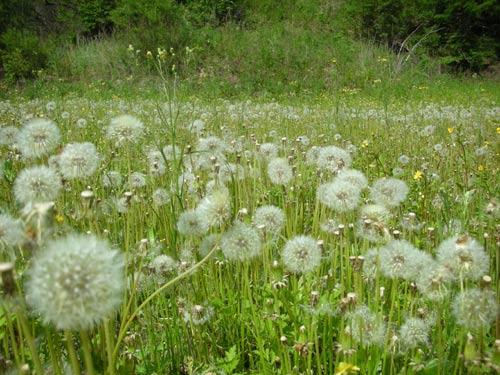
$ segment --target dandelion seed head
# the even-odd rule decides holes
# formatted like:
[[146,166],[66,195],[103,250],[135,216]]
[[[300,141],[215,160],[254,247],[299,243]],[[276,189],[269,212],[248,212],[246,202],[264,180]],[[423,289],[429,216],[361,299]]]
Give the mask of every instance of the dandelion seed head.
[[475,330],[483,327],[487,327],[494,322],[498,313],[498,304],[495,292],[493,290],[483,289],[468,289],[458,294],[454,300],[452,310],[458,324],[469,329]]
[[284,213],[282,209],[278,207],[271,205],[265,205],[257,208],[253,216],[252,221],[253,226],[258,229],[263,236],[267,239],[272,239],[278,236],[283,228],[285,223],[286,218]]
[[451,271],[455,278],[460,278],[473,280],[477,280],[487,273],[489,269],[489,258],[480,243],[468,235],[454,236],[443,241],[439,246],[437,250],[437,261],[442,265],[446,267]]
[[183,212],[179,217],[177,224],[177,228],[180,233],[186,236],[202,236],[207,232],[209,228],[209,224],[205,217],[201,215],[200,211],[196,210],[189,210]]
[[432,259],[428,254],[424,253],[405,240],[393,240],[380,249],[380,265],[382,273],[389,278],[401,278],[407,280],[414,280],[417,276],[420,270],[432,263]]
[[224,190],[215,190],[201,200],[197,208],[197,210],[201,216],[205,217],[205,220],[207,220],[210,226],[221,226],[230,218],[231,214],[231,201],[228,192]]
[[40,158],[47,155],[55,149],[59,144],[61,137],[59,129],[53,121],[42,118],[36,118],[27,122],[19,131],[16,138],[18,148],[24,157],[28,159]]
[[123,293],[125,285],[124,262],[123,256],[116,250],[111,248],[108,243],[93,236],[74,234],[51,241],[35,257],[28,272],[28,278],[25,285],[27,302],[36,313],[40,314],[45,323],[53,324],[57,329],[66,330],[86,330],[91,329],[113,314],[122,302]]
[[349,181],[342,179],[335,178],[332,182],[320,185],[317,191],[317,197],[320,202],[337,212],[345,212],[354,210],[358,206],[360,199],[360,191],[357,185],[354,185]]
[[16,178],[13,189],[14,195],[17,201],[22,204],[46,202],[49,201],[54,201],[57,197],[62,187],[62,184],[60,178],[54,170],[45,166],[37,166],[28,168],[22,170]]
[[375,182],[370,190],[370,197],[375,204],[380,204],[386,206],[390,208],[397,207],[401,202],[405,200],[408,193],[409,189],[405,182],[401,180],[394,178],[382,178],[375,181]]
[[350,154],[345,150],[335,146],[328,146],[320,149],[317,160],[317,166],[322,170],[327,171],[332,173],[336,173],[342,169],[350,167],[352,163],[352,159]]
[[270,180],[273,184],[280,185],[285,185],[290,182],[293,177],[293,173],[291,168],[288,163],[287,159],[283,158],[274,158],[269,162],[267,172]]
[[399,328],[399,344],[402,351],[407,351],[416,348],[421,345],[427,345],[429,342],[429,324],[425,320],[418,318],[408,318],[403,325]]
[[110,141],[114,142],[115,146],[118,147],[122,145],[136,143],[142,138],[144,131],[144,126],[142,122],[134,116],[128,115],[120,115],[111,119],[110,123],[106,130],[106,136]]
[[284,265],[287,270],[294,273],[307,273],[316,269],[321,264],[321,249],[316,240],[309,236],[301,235],[293,238],[287,241],[284,247],[282,255]]
[[374,314],[366,305],[361,305],[347,315],[348,321],[346,328],[347,333],[352,337],[354,341],[366,346],[372,346],[370,345],[381,346],[384,344],[386,331],[386,327],[381,316]]
[[85,142],[83,143],[75,143],[67,144],[60,155],[58,160],[59,170],[62,176],[66,179],[70,180],[88,177],[94,174],[99,165],[100,157],[93,143]]
[[5,246],[8,247],[13,247],[21,245],[25,240],[25,235],[22,222],[8,214],[0,214],[0,249]]
[[158,188],[157,190],[156,188],[152,195],[153,205],[156,207],[160,207],[165,205],[169,203],[170,201],[170,194],[166,189],[162,188]]
[[102,174],[101,179],[103,186],[109,188],[117,188],[121,187],[123,180],[122,176],[120,172],[111,170],[112,171],[106,171]]
[[231,228],[222,235],[220,244],[222,251],[227,259],[235,261],[246,261],[256,257],[261,253],[261,241],[258,232],[250,225],[240,222],[235,222]]

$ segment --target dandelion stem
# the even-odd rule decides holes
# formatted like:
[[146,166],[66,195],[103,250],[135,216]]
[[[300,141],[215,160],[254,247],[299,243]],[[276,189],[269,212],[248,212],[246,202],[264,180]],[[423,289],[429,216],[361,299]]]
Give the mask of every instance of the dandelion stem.
[[64,335],[65,335],[66,343],[67,348],[71,367],[74,374],[79,374],[81,373],[80,368],[78,357],[74,347],[73,336],[70,330],[65,330]]

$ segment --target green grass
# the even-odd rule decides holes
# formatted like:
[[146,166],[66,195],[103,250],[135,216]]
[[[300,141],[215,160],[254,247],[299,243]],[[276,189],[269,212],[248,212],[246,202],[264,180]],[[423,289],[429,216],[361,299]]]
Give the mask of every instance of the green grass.
[[[27,364],[38,373],[58,372],[72,363],[97,373],[141,374],[164,373],[235,373],[284,374],[333,373],[351,365],[359,367],[362,374],[388,373],[465,374],[498,370],[498,319],[475,331],[459,325],[452,311],[453,300],[461,290],[482,287],[498,293],[499,259],[496,234],[498,215],[498,85],[492,81],[440,77],[436,80],[384,81],[353,91],[338,89],[313,94],[297,90],[294,95],[261,93],[253,97],[248,90],[225,98],[209,83],[198,86],[180,81],[176,98],[159,89],[163,80],[74,82],[40,80],[5,92],[0,112],[1,125],[21,127],[27,114],[52,118],[62,131],[62,144],[87,141],[95,144],[101,157],[100,168],[90,177],[68,181],[55,202],[54,212],[39,223],[21,215],[21,205],[14,200],[12,189],[17,175],[28,166],[47,163],[47,157],[26,162],[9,144],[0,147],[0,160],[4,161],[4,178],[0,180],[1,210],[21,218],[28,241],[16,248],[0,247],[2,260],[15,262],[16,298],[2,295],[1,354],[9,363],[5,371],[14,371]],[[384,246],[364,240],[357,232],[361,206],[370,201],[369,190],[363,191],[359,207],[341,214],[316,200],[317,186],[332,179],[332,174],[307,163],[305,155],[312,146],[334,145],[353,151],[353,167],[363,172],[371,184],[378,178],[391,176],[395,167],[403,168],[398,177],[409,185],[409,195],[378,228],[392,238],[399,236],[433,257],[440,243],[454,234],[467,234],[476,239],[489,259],[490,286],[484,284],[483,274],[457,278],[445,284],[450,293],[439,302],[430,301],[412,283],[416,280],[390,279],[379,270],[371,277],[351,257],[365,256],[370,248]],[[43,251],[47,243],[68,233],[88,231],[111,242],[127,257],[126,276],[129,284],[117,313],[85,332],[60,332],[26,309],[23,296],[26,277],[33,255]],[[209,195],[207,184],[227,162],[195,169],[196,181],[178,186],[178,177],[189,169],[181,163],[197,157],[198,140],[209,135],[221,138],[228,146],[241,144],[241,149],[226,152],[228,162],[240,167],[221,184],[227,188],[231,213],[220,226],[213,226],[209,231],[222,237],[237,219],[249,224],[257,207],[268,204],[282,208],[287,220],[276,241],[263,244],[259,256],[246,262],[228,261],[217,245],[206,259],[198,251],[203,237],[181,235],[176,226],[181,212],[197,207],[201,198]],[[322,264],[306,274],[288,272],[281,254],[288,239],[304,234],[322,242]],[[135,114],[145,123],[147,132],[133,147],[116,147],[105,135],[110,119],[122,113]],[[353,323],[349,314],[364,304],[388,327],[380,345],[367,345],[348,332]],[[135,170],[148,174],[147,148],[159,149],[170,144],[176,144],[183,152],[166,163],[167,173],[156,177],[148,175],[145,188],[127,187],[127,176]],[[267,173],[267,161],[259,157],[258,144],[273,142],[279,149],[279,156],[289,158],[294,171],[292,180],[284,186],[273,184]],[[423,318],[427,337],[411,348],[405,348],[399,329],[409,318]],[[160,275],[151,262],[160,254],[170,255],[178,264],[173,272]],[[204,325],[183,317],[197,304],[214,313]],[[120,171],[126,183],[112,189],[104,187],[100,177],[110,170]],[[155,208],[151,197],[157,187],[172,191],[167,205]],[[188,125],[202,117],[207,128],[200,136],[188,130]],[[115,203],[128,190],[134,196],[123,213]],[[82,191],[90,188],[96,196],[91,206],[79,196]],[[329,232],[320,229],[329,218],[344,226]],[[304,134],[311,140],[309,146],[295,140]],[[85,128],[75,127],[79,117],[89,121]],[[397,161],[402,154],[411,157],[408,165]],[[141,271],[145,279],[137,285],[134,276]],[[57,109],[49,111],[45,103],[54,100]],[[421,131],[431,124],[435,130],[426,135]],[[418,225],[407,224],[414,212]],[[434,145],[440,143],[445,151],[436,153]],[[482,146],[487,151],[485,155],[475,153]],[[42,370],[34,368],[38,357]]]

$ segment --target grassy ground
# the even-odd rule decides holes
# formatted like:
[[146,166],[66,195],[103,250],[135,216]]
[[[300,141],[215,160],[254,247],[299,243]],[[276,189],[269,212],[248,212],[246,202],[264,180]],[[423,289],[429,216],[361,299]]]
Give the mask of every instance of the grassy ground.
[[[169,82],[162,92],[163,80],[72,82],[37,81],[20,87],[3,89],[0,119],[2,133],[0,195],[1,211],[16,223],[0,233],[1,260],[14,264],[15,291],[9,287],[9,271],[2,272],[2,370],[15,372],[27,365],[37,373],[75,372],[120,374],[297,373],[409,373],[446,374],[495,372],[499,367],[498,279],[500,263],[498,245],[498,110],[499,89],[494,81],[440,77],[429,81],[377,81],[358,90],[342,87],[312,94],[289,87],[276,96],[265,92],[232,94],[219,84],[179,83],[175,98]],[[22,135],[8,137],[34,116],[53,119],[62,135],[47,152],[28,159],[35,146],[23,146]],[[58,242],[74,233],[83,235],[71,243],[93,252],[91,236],[97,236],[119,251],[124,268],[69,255],[68,246]],[[37,165],[49,165],[60,186],[41,194],[40,184],[20,183],[22,171]],[[110,129],[110,120],[126,112],[144,123],[129,140],[124,129],[119,138]],[[63,156],[69,143],[92,142],[99,156],[93,167],[95,151]],[[339,169],[358,169],[367,180],[340,180]],[[267,221],[255,213],[265,204],[278,207]],[[123,282],[116,301],[101,298]],[[55,202],[47,211],[29,203],[46,200]],[[329,193],[330,183],[344,185],[342,194]],[[303,234],[310,240],[303,248],[292,241]],[[395,178],[390,188],[380,188],[381,178]],[[121,180],[109,185],[111,170],[118,172]],[[54,247],[60,256],[43,258]],[[327,146],[339,147],[329,159]],[[32,199],[23,198],[23,189],[33,192]],[[114,121],[126,129],[123,119]]]

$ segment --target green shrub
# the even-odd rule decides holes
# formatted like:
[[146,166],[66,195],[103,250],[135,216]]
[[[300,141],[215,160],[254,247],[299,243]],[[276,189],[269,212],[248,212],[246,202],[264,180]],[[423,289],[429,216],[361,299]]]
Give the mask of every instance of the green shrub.
[[469,69],[478,71],[497,61],[500,53],[500,3],[494,0],[453,0],[449,1],[435,0],[416,1],[396,0],[352,0],[344,3],[349,17],[353,17],[358,20],[358,34],[373,40],[385,43],[397,52],[410,48],[417,43],[425,47],[427,53],[439,58],[443,64],[459,70]]
[[2,48],[0,51],[0,59],[5,77],[8,81],[14,81],[23,78],[29,78],[35,76],[38,70],[45,68],[47,60],[47,54],[42,45],[39,38],[32,32],[10,29],[0,36],[0,41]]

